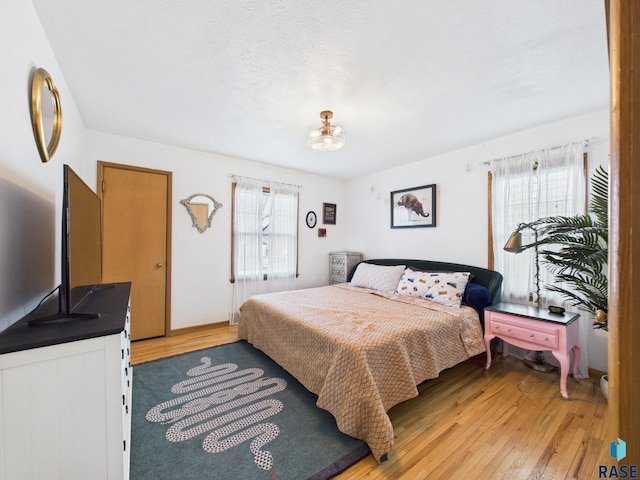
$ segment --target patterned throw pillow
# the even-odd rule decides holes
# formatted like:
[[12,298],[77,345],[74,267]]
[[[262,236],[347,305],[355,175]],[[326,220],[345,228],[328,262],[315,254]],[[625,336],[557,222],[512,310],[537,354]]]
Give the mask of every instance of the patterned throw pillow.
[[458,308],[460,307],[463,295],[467,284],[470,278],[470,272],[422,272],[406,269],[405,273],[398,285],[396,292],[402,295],[424,298],[441,304],[447,306]]
[[420,298],[424,298],[433,284],[430,277],[431,273],[429,272],[415,271],[409,268],[407,268],[397,286],[396,293],[407,296]]
[[388,266],[375,265],[364,263],[360,263],[355,271],[351,281],[352,286],[368,288],[384,292],[393,293],[396,289],[396,287],[405,270],[406,265]]
[[449,273],[439,273],[433,277],[434,281],[434,285],[425,296],[425,298],[447,306],[458,308],[460,307],[463,295],[467,284],[470,278],[470,272],[453,272]]

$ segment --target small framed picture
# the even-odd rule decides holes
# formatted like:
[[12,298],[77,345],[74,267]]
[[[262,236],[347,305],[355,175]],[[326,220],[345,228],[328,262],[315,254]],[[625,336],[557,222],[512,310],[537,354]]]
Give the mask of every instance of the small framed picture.
[[306,223],[309,228],[313,228],[316,226],[317,220],[316,213],[313,211],[309,211],[306,216]]
[[323,203],[323,224],[336,225],[336,204],[330,203]]
[[390,205],[391,228],[436,227],[436,184],[421,186],[391,192]]

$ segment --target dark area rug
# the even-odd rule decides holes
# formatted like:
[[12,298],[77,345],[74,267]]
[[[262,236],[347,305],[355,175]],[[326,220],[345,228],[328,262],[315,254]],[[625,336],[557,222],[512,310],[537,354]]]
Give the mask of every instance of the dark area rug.
[[365,443],[340,432],[332,415],[316,406],[317,396],[306,390],[302,385],[267,356],[244,341],[232,343],[134,366],[133,371],[131,460],[131,480],[179,480],[201,479],[230,480],[278,480],[327,479],[341,472],[370,453]]

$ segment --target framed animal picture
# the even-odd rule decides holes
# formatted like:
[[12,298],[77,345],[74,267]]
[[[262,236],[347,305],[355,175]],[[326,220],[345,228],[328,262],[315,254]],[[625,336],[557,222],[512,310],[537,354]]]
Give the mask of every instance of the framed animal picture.
[[436,227],[436,184],[427,185],[400,190],[392,191],[390,200],[391,228]]

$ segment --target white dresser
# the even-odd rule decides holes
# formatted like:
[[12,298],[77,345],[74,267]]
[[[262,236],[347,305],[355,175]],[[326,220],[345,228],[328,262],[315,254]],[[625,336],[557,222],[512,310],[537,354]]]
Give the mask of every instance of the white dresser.
[[363,258],[362,253],[354,252],[331,252],[329,255],[329,262],[330,284],[346,282],[349,274]]
[[130,316],[129,312],[130,282],[99,287],[80,307],[80,311],[101,314],[100,318],[61,320],[29,326],[28,319],[23,319],[0,333],[0,480],[27,479],[70,480],[129,479],[130,421],[132,374],[130,363]]

